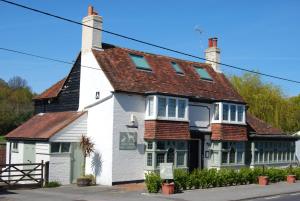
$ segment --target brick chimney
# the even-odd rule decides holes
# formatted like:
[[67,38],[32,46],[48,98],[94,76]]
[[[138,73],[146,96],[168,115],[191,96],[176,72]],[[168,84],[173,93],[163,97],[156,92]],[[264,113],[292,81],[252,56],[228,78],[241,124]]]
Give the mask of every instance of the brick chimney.
[[[101,49],[102,49],[102,31],[99,31],[102,29],[102,17],[98,15],[98,13],[94,11],[93,7],[89,5],[88,10],[88,14],[87,16],[83,18],[82,23],[85,25],[91,26],[89,27],[83,26],[82,27],[82,52],[83,54],[87,52],[91,51],[92,48]],[[100,30],[95,29],[91,28],[90,27],[94,27],[100,29]]]
[[205,62],[211,64],[212,68],[217,72],[221,73],[220,64],[214,63],[216,62],[220,62],[220,50],[217,46],[217,41],[219,40],[215,37],[213,38],[209,38],[208,41],[208,47],[205,51],[205,58],[210,61],[207,61]]

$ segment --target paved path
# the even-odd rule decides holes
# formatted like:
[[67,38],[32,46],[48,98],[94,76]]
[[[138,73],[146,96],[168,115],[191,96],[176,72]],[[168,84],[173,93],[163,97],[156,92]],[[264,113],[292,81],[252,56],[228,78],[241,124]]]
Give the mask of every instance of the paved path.
[[[107,187],[99,186],[87,187],[65,186],[57,188],[48,189],[16,190],[0,193],[0,200],[3,201],[75,201],[120,201],[118,200],[127,201],[215,201],[256,200],[268,200],[267,197],[271,197],[274,201],[291,200],[295,201],[300,199],[300,182],[293,184],[287,184],[283,181],[282,183],[272,184],[268,186],[264,187],[257,185],[248,185],[218,188],[194,190],[189,190],[182,193],[169,196],[164,196],[160,194],[149,194],[138,188],[129,189],[118,186],[116,187]],[[275,196],[281,194],[280,198]]]

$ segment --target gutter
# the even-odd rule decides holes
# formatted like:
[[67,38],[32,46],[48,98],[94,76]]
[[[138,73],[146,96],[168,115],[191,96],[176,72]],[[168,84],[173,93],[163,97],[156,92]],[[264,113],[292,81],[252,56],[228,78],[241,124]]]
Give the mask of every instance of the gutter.
[[296,136],[298,137],[294,136],[281,134],[250,134],[249,137],[254,138],[273,138],[288,139],[296,139],[294,140],[300,139],[300,136]]

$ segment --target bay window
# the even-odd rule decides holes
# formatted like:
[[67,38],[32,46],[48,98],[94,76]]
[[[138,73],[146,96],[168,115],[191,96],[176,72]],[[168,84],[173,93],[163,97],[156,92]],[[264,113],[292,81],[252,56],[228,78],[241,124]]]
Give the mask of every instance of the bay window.
[[183,98],[171,97],[156,95],[151,96],[147,97],[146,108],[146,120],[151,119],[173,120],[180,120],[187,121],[188,116],[187,114],[188,108],[187,99]]
[[187,168],[187,158],[188,160],[187,153],[188,148],[187,145],[187,141],[147,141],[146,148],[146,169],[150,170],[154,170],[159,169],[160,165],[160,163],[173,163],[175,168]]
[[245,124],[246,121],[245,116],[245,106],[243,105],[236,104],[230,103],[226,103],[218,102],[220,103],[215,103],[213,109],[214,109],[212,123],[224,123],[241,124]]

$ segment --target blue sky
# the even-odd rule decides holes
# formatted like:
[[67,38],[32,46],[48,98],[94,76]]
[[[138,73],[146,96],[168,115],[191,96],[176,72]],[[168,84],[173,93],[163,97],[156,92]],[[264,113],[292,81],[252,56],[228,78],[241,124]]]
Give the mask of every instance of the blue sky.
[[[225,63],[255,70],[262,72],[300,81],[300,53],[299,49],[300,39],[300,28],[299,24],[300,14],[300,1],[294,0],[266,0],[262,1],[256,0],[247,1],[233,0],[193,0],[188,1],[160,0],[143,1],[137,0],[118,1],[114,0],[32,0],[11,0],[39,9],[79,21],[87,14],[87,5],[92,4],[104,19],[104,29],[119,33],[203,57],[208,37],[215,36],[219,37],[219,46],[221,50],[221,61]],[[49,57],[71,61],[75,59],[80,50],[81,44],[81,26],[61,21],[0,2],[0,47],[15,49]],[[0,50],[0,78],[7,80],[14,75],[19,75],[26,79],[34,91],[39,93],[66,75],[72,66],[4,52]],[[104,42],[130,48],[192,60],[194,59],[105,34],[103,38]],[[300,94],[300,84],[291,83],[274,79],[264,78],[265,82],[272,82],[281,87],[288,97]],[[240,75],[241,71],[230,69],[222,66],[223,73]],[[205,31],[201,34],[195,31],[195,26]]]

